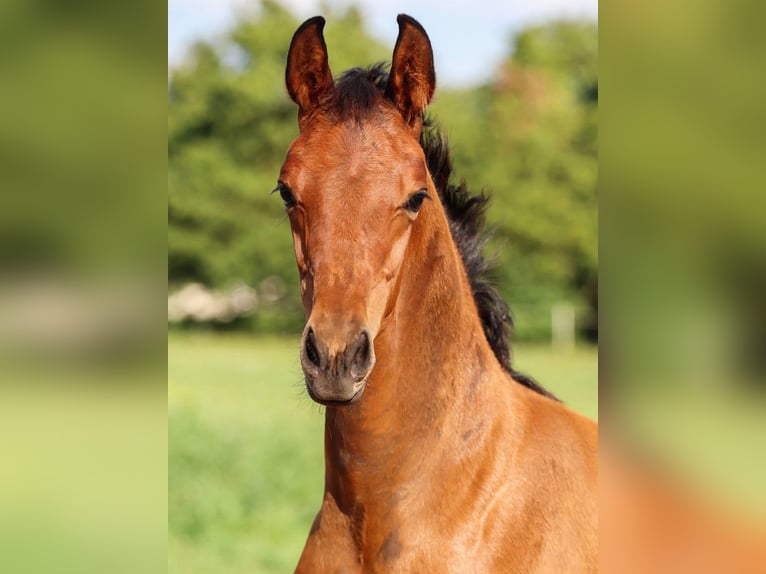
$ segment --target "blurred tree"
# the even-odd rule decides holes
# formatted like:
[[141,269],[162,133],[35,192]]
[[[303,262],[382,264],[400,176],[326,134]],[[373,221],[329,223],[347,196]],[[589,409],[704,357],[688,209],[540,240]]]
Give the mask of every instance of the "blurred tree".
[[526,309],[524,320],[516,322],[519,336],[525,338],[548,336],[551,304],[564,300],[587,309],[581,324],[592,338],[595,334],[598,250],[597,231],[597,29],[595,23],[566,21],[528,28],[515,37],[510,54],[489,85],[459,93],[443,94],[434,107],[450,133],[457,172],[473,186],[486,186],[494,198],[487,217],[497,230],[490,248],[497,254],[499,283],[518,314]]
[[[559,22],[527,29],[515,36],[509,55],[490,84],[463,90],[439,89],[432,111],[451,139],[457,177],[465,178],[475,191],[484,186],[494,195],[488,218],[498,233],[488,249],[497,256],[499,285],[518,315],[518,336],[524,338],[548,336],[550,304],[566,299],[581,307],[594,306],[597,281],[597,32],[595,23]],[[185,63],[172,71],[169,83],[169,279],[172,284],[195,280],[216,287],[240,280],[257,287],[264,278],[277,275],[288,285],[286,298],[278,308],[259,310],[258,328],[275,327],[273,320],[296,326],[302,319],[294,260],[288,226],[280,201],[270,195],[287,148],[297,133],[296,111],[284,88],[284,67],[291,34],[300,22],[274,0],[264,0],[255,15],[238,23],[219,43],[199,42],[191,50]],[[337,74],[351,67],[389,59],[392,46],[382,46],[368,35],[360,10],[352,6],[337,13],[324,10],[330,23],[325,32],[333,70]]]

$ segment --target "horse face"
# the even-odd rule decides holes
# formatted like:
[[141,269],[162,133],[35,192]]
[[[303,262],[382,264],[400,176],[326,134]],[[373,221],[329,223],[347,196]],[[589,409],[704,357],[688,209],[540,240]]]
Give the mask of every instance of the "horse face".
[[334,406],[354,402],[360,397],[375,363],[374,340],[394,302],[397,282],[413,226],[434,193],[419,140],[422,112],[433,92],[433,66],[430,45],[421,27],[408,18],[399,16],[400,33],[385,94],[360,73],[345,77],[335,85],[329,70],[322,32],[323,19],[309,20],[295,33],[288,58],[287,88],[299,108],[300,134],[290,147],[277,185],[289,215],[307,320],[301,347],[301,361],[310,397],[320,403]]
[[334,125],[319,122],[308,126],[291,146],[280,177],[282,192],[286,197],[307,320],[303,341],[301,358],[310,394],[319,401],[350,401],[359,397],[375,361],[373,343],[385,315],[404,256],[412,228],[428,185],[428,175],[422,151],[399,117],[393,116],[391,125],[346,122]]

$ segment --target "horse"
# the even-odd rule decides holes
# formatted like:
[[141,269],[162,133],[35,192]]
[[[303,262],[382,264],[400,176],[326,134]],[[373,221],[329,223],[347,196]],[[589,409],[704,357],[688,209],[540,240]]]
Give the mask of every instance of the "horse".
[[306,321],[300,344],[300,360],[309,397],[325,407],[325,493],[298,563],[297,573],[418,572],[595,572],[597,568],[597,424],[571,410],[536,383],[511,369],[507,338],[510,324],[508,309],[487,279],[481,251],[485,198],[450,183],[451,167],[447,145],[424,114],[436,88],[432,45],[422,25],[407,15],[397,16],[399,30],[390,67],[354,68],[334,80],[329,65],[322,16],[307,20],[295,31],[288,53],[285,77],[288,94],[297,105],[299,134],[289,147],[276,184],[290,223]]

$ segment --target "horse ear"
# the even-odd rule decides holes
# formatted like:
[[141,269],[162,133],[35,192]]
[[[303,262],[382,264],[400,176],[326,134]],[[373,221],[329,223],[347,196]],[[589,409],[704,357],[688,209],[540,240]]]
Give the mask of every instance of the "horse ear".
[[325,20],[321,15],[305,21],[295,33],[292,39],[288,54],[286,72],[286,87],[291,98],[299,107],[299,118],[318,105],[322,96],[333,88],[333,78],[329,67],[327,50],[323,35]]
[[386,94],[398,107],[407,123],[419,131],[422,126],[422,114],[432,97],[435,89],[435,74],[432,47],[426,32],[418,22],[408,15],[398,14],[399,32],[392,59],[392,64]]

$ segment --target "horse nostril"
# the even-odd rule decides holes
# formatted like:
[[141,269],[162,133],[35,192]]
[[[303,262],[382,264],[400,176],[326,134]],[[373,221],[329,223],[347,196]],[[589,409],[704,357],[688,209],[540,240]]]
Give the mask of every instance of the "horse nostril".
[[362,331],[354,349],[351,362],[351,368],[353,373],[358,376],[362,377],[367,374],[371,362],[372,354],[372,350],[370,338],[368,332],[365,330]]
[[320,367],[320,359],[319,354],[314,337],[313,329],[309,328],[306,338],[305,343],[305,354],[307,359],[316,367]]
[[357,344],[357,348],[355,352],[354,359],[354,363],[363,363],[367,361],[369,357],[369,353],[370,347],[369,342],[369,338],[366,332],[362,332],[359,343]]

